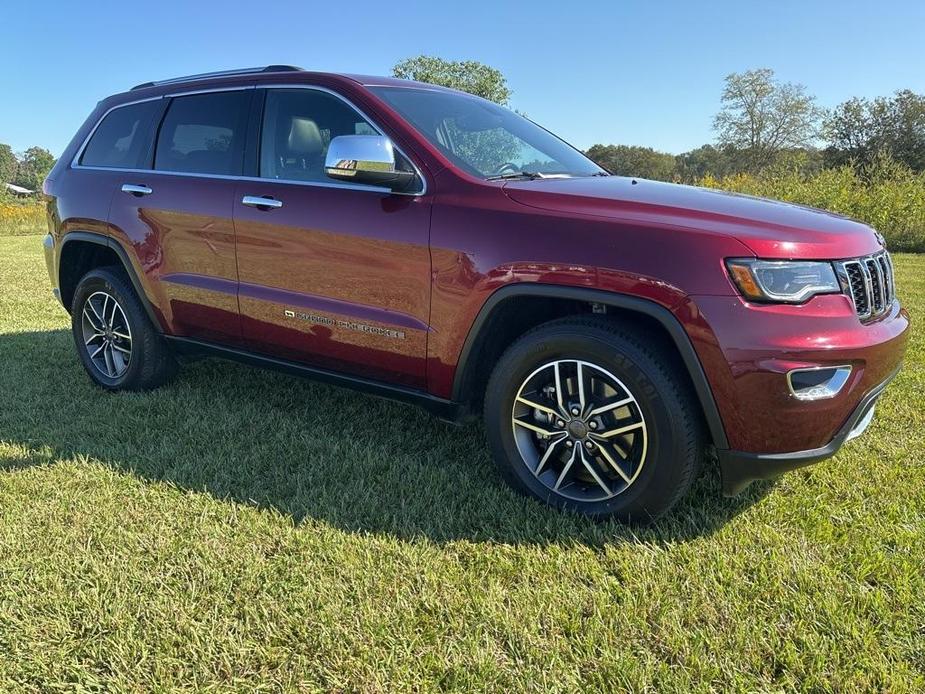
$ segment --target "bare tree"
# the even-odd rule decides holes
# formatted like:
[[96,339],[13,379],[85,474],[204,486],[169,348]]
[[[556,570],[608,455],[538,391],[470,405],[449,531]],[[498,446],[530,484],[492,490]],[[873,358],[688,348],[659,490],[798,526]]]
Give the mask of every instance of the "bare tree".
[[779,82],[775,79],[773,70],[765,68],[727,75],[725,79],[721,110],[713,121],[719,143],[742,151],[751,169],[759,169],[773,163],[779,154],[787,150],[812,146],[818,134],[823,110],[816,105],[815,98],[807,93],[803,85]]

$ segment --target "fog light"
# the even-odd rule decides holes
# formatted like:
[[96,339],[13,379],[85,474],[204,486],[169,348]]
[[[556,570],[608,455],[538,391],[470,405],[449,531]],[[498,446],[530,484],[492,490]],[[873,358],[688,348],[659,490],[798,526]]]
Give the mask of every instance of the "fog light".
[[838,394],[847,382],[852,369],[850,365],[830,367],[814,367],[790,370],[787,374],[788,387],[792,395],[800,400],[808,401],[832,398]]

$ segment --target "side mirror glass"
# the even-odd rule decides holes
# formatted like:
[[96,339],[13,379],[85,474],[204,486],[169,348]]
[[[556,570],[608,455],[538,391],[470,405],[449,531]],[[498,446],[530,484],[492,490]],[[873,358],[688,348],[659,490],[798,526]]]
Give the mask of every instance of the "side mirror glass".
[[415,173],[397,170],[395,153],[392,143],[387,137],[375,135],[346,135],[333,138],[328,148],[325,163],[326,176],[336,180],[361,184],[385,187],[393,191],[403,191],[409,188],[416,178]]

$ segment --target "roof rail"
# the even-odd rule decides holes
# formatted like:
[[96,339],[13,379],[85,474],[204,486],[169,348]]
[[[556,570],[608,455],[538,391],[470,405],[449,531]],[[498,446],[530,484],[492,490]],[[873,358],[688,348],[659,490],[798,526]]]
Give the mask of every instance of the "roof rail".
[[238,69],[196,74],[192,75],[142,83],[132,87],[130,91],[136,90],[149,87],[177,83],[195,81],[209,79],[219,77],[274,72],[286,72],[303,71],[303,68],[290,65],[267,65],[269,66]]

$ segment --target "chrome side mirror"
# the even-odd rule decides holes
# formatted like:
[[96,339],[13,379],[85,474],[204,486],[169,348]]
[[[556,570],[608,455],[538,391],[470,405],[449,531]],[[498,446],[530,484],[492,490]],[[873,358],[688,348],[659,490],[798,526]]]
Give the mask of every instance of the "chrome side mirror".
[[336,180],[361,184],[385,187],[395,191],[404,191],[415,181],[415,173],[396,170],[396,159],[393,145],[387,137],[375,135],[346,135],[333,138],[328,148],[325,163],[326,176]]

